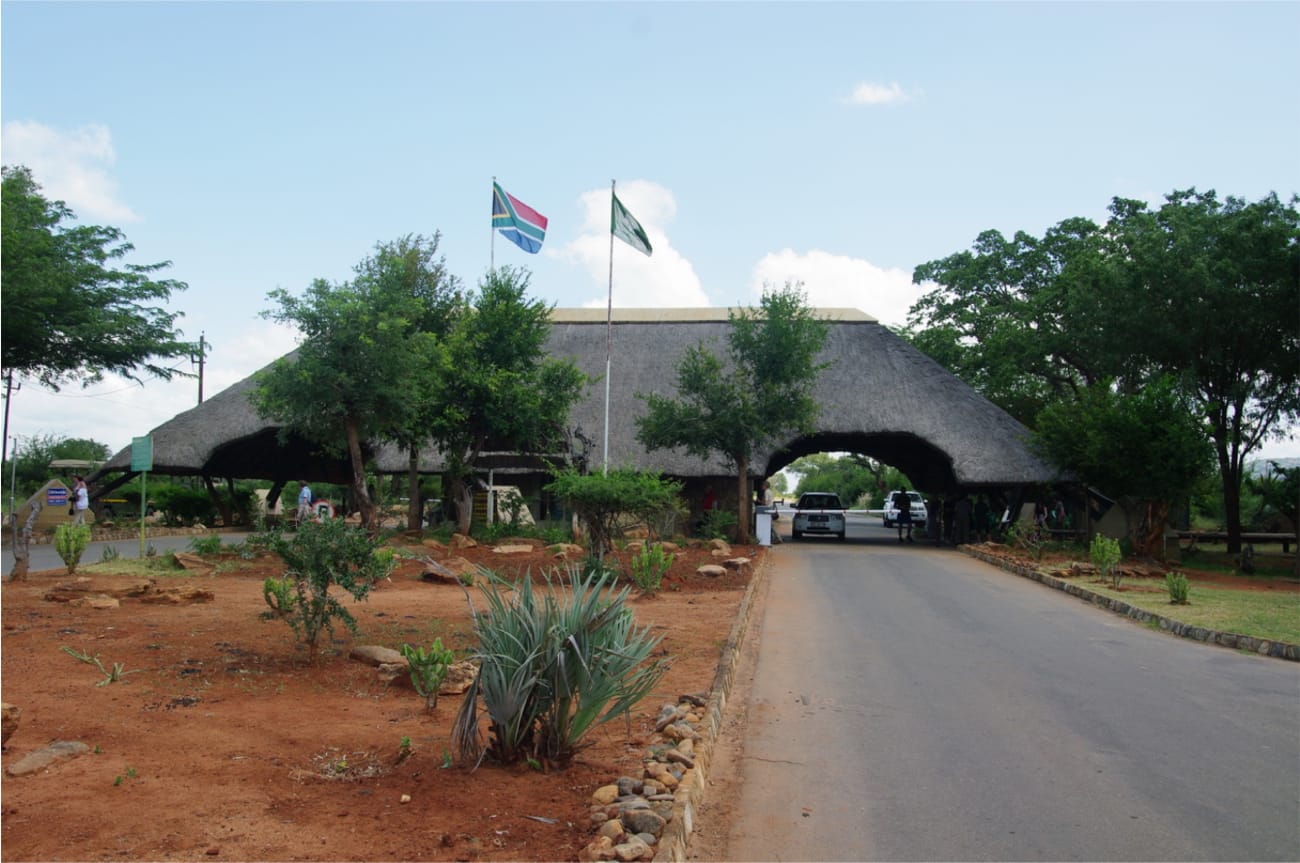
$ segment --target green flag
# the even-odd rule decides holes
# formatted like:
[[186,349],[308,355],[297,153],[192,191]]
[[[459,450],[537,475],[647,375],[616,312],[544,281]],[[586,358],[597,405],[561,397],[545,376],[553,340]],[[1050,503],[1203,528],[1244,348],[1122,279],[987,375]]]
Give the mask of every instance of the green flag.
[[649,257],[652,253],[652,247],[644,230],[638,221],[630,213],[619,200],[616,195],[612,193],[612,215],[611,230],[614,235]]

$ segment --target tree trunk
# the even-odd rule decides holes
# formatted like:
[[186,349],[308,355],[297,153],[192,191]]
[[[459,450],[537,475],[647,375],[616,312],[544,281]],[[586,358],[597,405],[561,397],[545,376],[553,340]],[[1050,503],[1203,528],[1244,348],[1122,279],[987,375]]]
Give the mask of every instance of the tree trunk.
[[9,577],[11,581],[25,581],[29,572],[30,548],[30,541],[35,521],[42,507],[39,501],[33,499],[31,512],[20,530],[15,519],[13,523],[14,534],[13,547],[14,565]]
[[420,497],[419,456],[419,448],[414,445],[410,448],[408,470],[408,530],[417,531],[422,528],[422,515],[423,503]]
[[1222,484],[1225,527],[1227,534],[1227,553],[1238,554],[1241,550],[1240,495],[1242,479],[1241,458],[1239,453],[1233,453],[1226,438],[1226,429],[1221,432],[1217,427],[1213,433]]
[[456,501],[457,513],[457,532],[469,536],[471,531],[473,511],[473,501],[474,495],[472,486],[462,480],[459,485]]
[[747,457],[736,458],[738,473],[738,510],[737,543],[742,545],[749,544],[751,540],[750,527],[752,508],[752,495],[749,488],[749,478],[748,474],[749,462]]
[[229,502],[223,499],[218,492],[210,476],[204,474],[202,479],[209,496],[221,517],[224,526],[229,527],[233,525],[233,520],[231,515],[232,509],[230,503],[233,502],[233,494]]
[[1161,501],[1145,501],[1138,504],[1142,517],[1131,535],[1134,552],[1141,557],[1154,558],[1163,557],[1163,544],[1165,528],[1168,518],[1169,504]]
[[363,528],[368,531],[374,531],[376,527],[374,509],[366,485],[365,470],[360,441],[356,422],[350,418],[345,423],[346,435],[352,474],[352,486]]

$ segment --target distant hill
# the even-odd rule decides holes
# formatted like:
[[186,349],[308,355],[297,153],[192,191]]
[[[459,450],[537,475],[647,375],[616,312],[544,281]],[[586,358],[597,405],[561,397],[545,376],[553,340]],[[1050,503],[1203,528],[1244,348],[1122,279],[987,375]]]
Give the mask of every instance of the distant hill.
[[1253,459],[1247,462],[1245,469],[1246,475],[1265,475],[1271,470],[1271,464],[1275,463],[1280,467],[1288,469],[1300,467],[1300,457],[1290,457],[1292,458],[1258,459]]

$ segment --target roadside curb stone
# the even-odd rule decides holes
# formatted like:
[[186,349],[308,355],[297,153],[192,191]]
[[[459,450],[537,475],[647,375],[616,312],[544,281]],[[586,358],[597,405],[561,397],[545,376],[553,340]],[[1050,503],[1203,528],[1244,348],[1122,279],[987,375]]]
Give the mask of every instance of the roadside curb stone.
[[695,765],[686,771],[673,796],[670,818],[666,824],[654,857],[655,863],[685,863],[688,841],[693,830],[696,810],[703,800],[714,747],[722,728],[723,716],[755,610],[758,589],[767,577],[773,563],[770,554],[755,569],[725,645],[705,709],[704,725],[689,754]]
[[660,739],[645,751],[640,779],[626,775],[596,790],[589,800],[593,837],[577,856],[580,861],[620,861],[651,860],[661,863],[684,863],[696,812],[704,797],[712,751],[722,729],[722,718],[757,602],[756,598],[773,562],[766,556],[752,575],[723,649],[714,681],[707,694],[680,696],[675,704],[664,704],[653,726]]
[[1012,573],[1048,586],[1120,615],[1145,623],[1154,623],[1163,631],[1188,639],[1291,661],[1300,661],[1300,645],[1215,630],[1182,622],[1169,617],[1137,608],[1119,599],[1099,594],[1084,587],[1029,567],[1009,562],[992,555],[973,545],[961,545],[958,549],[968,555]]

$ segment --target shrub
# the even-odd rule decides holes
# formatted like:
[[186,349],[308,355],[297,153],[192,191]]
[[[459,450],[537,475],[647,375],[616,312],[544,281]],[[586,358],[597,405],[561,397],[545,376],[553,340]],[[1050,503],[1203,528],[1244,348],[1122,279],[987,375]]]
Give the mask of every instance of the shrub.
[[1031,554],[1036,560],[1040,559],[1049,534],[1040,526],[1032,523],[1018,522],[1010,525],[1006,532],[1006,544],[1019,548]]
[[439,689],[455,657],[454,652],[443,647],[440,638],[436,638],[428,650],[408,644],[402,644],[401,654],[407,659],[410,669],[410,678],[413,686],[419,694],[425,698],[426,710],[432,711],[436,706]]
[[[496,577],[481,587],[489,606],[485,614],[475,614],[475,630],[480,642],[475,656],[480,666],[453,725],[452,741],[462,760],[479,762],[486,754],[503,763],[544,760],[567,761],[581,748],[583,736],[599,725],[626,714],[652,690],[666,669],[665,659],[648,660],[661,638],[650,636],[648,627],[637,630],[625,602],[629,590],[607,591],[607,576],[583,576],[579,567],[571,566],[566,569],[567,581],[556,587],[547,574],[545,597],[537,597],[527,576],[513,586]],[[488,715],[490,740],[485,750],[478,722],[479,696]]]
[[1119,542],[1114,539],[1105,537],[1099,533],[1094,535],[1090,547],[1090,554],[1091,560],[1101,577],[1110,579],[1113,588],[1118,589],[1122,576],[1122,571],[1118,565],[1121,559],[1121,551]]
[[670,569],[674,560],[674,555],[666,552],[661,544],[646,543],[641,550],[631,558],[631,570],[632,580],[643,593],[651,594],[658,591],[664,577]]
[[56,526],[54,537],[55,549],[66,566],[68,575],[74,574],[81,557],[88,545],[91,537],[91,529],[89,525],[76,525],[68,523],[62,523]]
[[166,524],[189,526],[197,521],[209,526],[215,524],[218,509],[205,489],[192,489],[181,485],[169,484],[150,489],[150,499]]
[[682,505],[679,495],[682,487],[680,482],[665,479],[656,473],[624,468],[601,474],[581,474],[575,468],[569,467],[556,472],[553,481],[545,488],[565,502],[584,524],[589,534],[591,552],[601,559],[628,526],[641,523],[653,528],[681,511]]
[[190,550],[201,556],[210,556],[219,554],[222,549],[222,544],[221,537],[216,535],[195,537],[189,542]]
[[737,523],[737,513],[725,510],[713,509],[705,511],[699,526],[699,532],[702,537],[708,539],[732,539],[734,529]]
[[366,597],[374,583],[391,572],[394,562],[392,549],[381,548],[362,530],[349,526],[341,518],[305,522],[292,535],[276,532],[265,537],[266,546],[284,560],[286,567],[284,578],[268,578],[264,583],[263,596],[270,610],[262,614],[264,619],[280,619],[289,624],[314,660],[319,634],[325,629],[333,636],[335,620],[340,621],[352,632],[356,631],[356,621],[339,601],[328,593],[335,584],[360,601]]
[[1169,594],[1171,604],[1188,604],[1190,585],[1185,575],[1177,572],[1167,572],[1166,577],[1166,584]]

